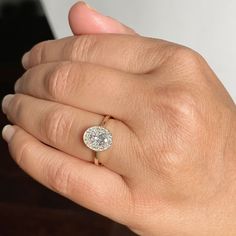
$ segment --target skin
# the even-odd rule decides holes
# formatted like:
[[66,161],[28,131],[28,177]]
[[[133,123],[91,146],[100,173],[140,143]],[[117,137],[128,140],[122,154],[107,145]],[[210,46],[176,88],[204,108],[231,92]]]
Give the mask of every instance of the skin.
[[[202,56],[189,48],[162,40],[142,37],[124,27],[121,32],[118,26],[113,34],[98,34],[109,32],[104,30],[110,23],[115,24],[113,19],[102,16],[104,22],[102,28],[93,17],[94,11],[84,5],[76,6],[70,11],[70,22],[73,32],[79,36],[40,43],[24,56],[23,62],[26,72],[18,81],[15,87],[16,94],[7,96],[3,102],[3,111],[14,125],[4,129],[3,136],[8,143],[10,152],[13,158],[22,169],[42,184],[77,203],[127,226],[139,235],[156,236],[232,236],[236,234],[236,106],[225,89]],[[99,124],[107,113],[113,118],[107,123],[107,127],[113,134],[113,147],[99,154],[99,159],[103,166],[98,167],[93,164],[94,153],[84,146],[82,139],[83,133],[88,127]],[[76,13],[79,7],[81,16],[92,17],[88,26],[79,25]],[[97,34],[86,35],[93,32]]]

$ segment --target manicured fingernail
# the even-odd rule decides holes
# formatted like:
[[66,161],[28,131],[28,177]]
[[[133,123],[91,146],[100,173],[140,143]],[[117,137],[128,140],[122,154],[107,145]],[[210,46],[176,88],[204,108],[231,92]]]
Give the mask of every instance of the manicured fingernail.
[[10,95],[7,95],[3,98],[2,103],[2,110],[5,115],[10,102],[14,96],[13,94],[8,94]]
[[87,3],[83,2],[89,9],[93,11],[93,18],[97,19],[97,22],[99,22],[100,28],[103,24],[103,32],[110,33],[127,34],[135,35],[137,34],[134,30],[129,27],[126,26],[113,18],[109,16],[106,16],[101,13],[97,10],[93,8],[89,5]]
[[20,87],[21,83],[21,79],[18,79],[15,84],[14,86],[14,90],[15,92],[19,92]]
[[29,54],[31,53],[28,52],[24,54],[22,58],[22,64],[25,69],[28,68],[29,64]]
[[89,5],[90,4],[85,3],[86,7],[88,7],[89,9],[96,10]]
[[83,4],[88,8],[92,10],[96,10],[93,8],[87,3],[83,1],[80,1],[76,4]]
[[3,138],[6,142],[10,142],[10,141],[15,133],[15,128],[11,125],[7,125],[3,128],[2,132],[2,136]]

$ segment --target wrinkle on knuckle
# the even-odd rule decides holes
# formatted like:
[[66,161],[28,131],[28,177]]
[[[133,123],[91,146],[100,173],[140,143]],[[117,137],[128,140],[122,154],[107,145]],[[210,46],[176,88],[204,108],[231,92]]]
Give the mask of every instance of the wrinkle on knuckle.
[[61,63],[49,74],[45,80],[46,83],[45,84],[46,90],[50,98],[51,98],[54,100],[60,100],[66,97],[70,94],[71,87],[73,87],[73,85],[70,81],[71,77],[73,77],[72,72],[72,67],[71,63]]
[[182,46],[178,46],[173,48],[172,55],[173,56],[169,57],[171,61],[172,62],[176,65],[180,65],[178,66],[189,72],[195,72],[201,69],[202,64],[204,60],[202,56],[200,54],[193,50],[189,48]]
[[170,88],[165,88],[161,93],[158,98],[154,107],[154,117],[157,117],[157,121],[153,121],[158,123],[158,128],[160,133],[157,137],[160,139],[159,146],[156,150],[161,153],[156,156],[164,156],[168,154],[168,158],[163,158],[167,160],[172,158],[172,154],[170,153],[180,152],[185,149],[187,150],[190,144],[193,137],[198,137],[201,131],[204,126],[204,121],[202,117],[201,109],[199,107],[198,100],[188,90],[184,89]]
[[75,177],[72,171],[71,170],[71,166],[66,163],[62,161],[61,163],[57,163],[55,166],[55,163],[49,163],[48,165],[47,178],[49,186],[52,190],[66,196],[70,195],[70,193],[72,189],[73,184],[75,181]]
[[177,90],[172,92],[172,102],[171,106],[173,110],[176,114],[190,118],[192,118],[194,112],[196,107],[196,102],[194,98],[191,93],[190,93],[186,90]]
[[15,159],[16,162],[19,166],[24,167],[25,165],[25,158],[31,155],[32,143],[30,142],[24,141],[20,146],[19,150],[16,152]]
[[33,72],[34,69],[32,68],[28,68],[30,69],[26,70],[22,76],[22,78],[28,79],[29,77],[29,79],[32,78],[32,77],[34,73]]
[[46,58],[45,53],[45,48],[47,41],[45,42],[41,42],[35,45],[30,52],[30,58],[31,64],[35,65],[36,64],[41,64],[45,59]]
[[8,115],[9,117],[15,121],[17,120],[18,121],[22,121],[24,118],[24,113],[23,96],[20,94],[15,94],[13,98],[10,102],[9,107],[10,107],[12,112],[9,114]]
[[69,141],[69,136],[72,131],[73,117],[71,113],[66,109],[58,106],[53,108],[49,111],[48,111],[46,116],[42,119],[40,127],[41,129],[41,135],[46,138],[49,143],[58,146],[64,146],[66,141]]
[[90,58],[93,58],[94,53],[97,46],[97,37],[93,35],[83,35],[74,39],[72,43],[71,50],[71,55],[70,57],[71,61],[78,61],[78,56],[80,60],[81,61],[89,61]]
[[180,86],[176,87],[175,86],[166,88],[160,92],[159,97],[159,101],[157,101],[155,106],[159,113],[158,116],[161,120],[166,128],[164,129],[162,146],[161,151],[163,148],[164,153],[160,154],[165,156],[164,160],[169,160],[168,163],[172,163],[174,167],[184,162],[177,156],[173,155],[178,149],[178,152],[185,150],[187,151],[193,137],[198,137],[201,131],[204,126],[204,121],[202,117],[201,106],[199,101],[195,95],[191,93],[188,89]]
[[160,42],[158,39],[158,42],[151,43],[149,48],[147,48],[146,53],[144,56],[145,60],[149,62],[151,66],[150,65],[150,70],[147,72],[149,73],[156,69],[157,66],[158,68],[168,59],[170,55],[172,50],[170,49],[173,47],[172,44],[164,42]]
[[197,109],[198,105],[197,104],[197,98],[193,95],[192,91],[180,85],[176,85],[172,84],[174,85],[168,85],[157,89],[156,92],[154,104],[154,108],[157,107],[161,107],[163,111],[170,111],[178,117],[183,117],[192,118],[192,117]]

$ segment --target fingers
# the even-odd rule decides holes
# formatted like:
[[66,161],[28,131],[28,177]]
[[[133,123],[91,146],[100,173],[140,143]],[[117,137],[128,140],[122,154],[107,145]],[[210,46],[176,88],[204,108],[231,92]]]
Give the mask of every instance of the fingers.
[[16,84],[16,92],[31,95],[37,97],[55,101],[77,107],[84,110],[103,115],[108,114],[117,119],[127,122],[133,118],[133,110],[141,104],[141,92],[143,80],[136,78],[137,76],[108,68],[90,64],[88,63],[52,63],[39,65],[28,70]]
[[9,126],[3,130],[3,137],[9,144],[9,149],[13,158],[19,166],[36,180],[52,190],[62,195],[87,208],[121,223],[126,223],[129,209],[131,205],[129,189],[128,188],[121,177],[113,172],[104,167],[98,167],[93,164],[82,161],[64,153],[56,150],[43,144],[17,126]]
[[170,44],[165,41],[145,38],[144,37],[128,35],[121,35],[105,34],[103,35],[83,35],[76,37],[70,37],[58,40],[54,40],[43,42],[35,46],[31,51],[24,55],[22,62],[26,69],[37,65],[51,62],[66,61],[76,61],[96,64],[132,73],[147,73],[153,70],[158,66],[162,64],[166,56],[166,52],[165,48]]
[[[71,107],[51,102],[38,99],[24,95],[18,94],[16,95],[8,95],[3,102],[3,110],[6,114],[8,118],[12,123],[17,125],[44,143],[80,159],[90,162],[94,161],[95,153],[85,146],[82,139],[84,133],[87,128],[101,124],[104,117],[99,115]],[[132,170],[131,160],[126,158],[125,157],[131,154],[130,143],[133,138],[131,132],[124,123],[113,119],[108,121],[106,127],[113,133],[113,143],[112,147],[102,153],[99,157],[99,161],[108,168],[124,176],[129,175],[130,167]]]
[[69,20],[70,26],[72,30],[75,35],[90,34],[112,33],[117,34],[125,34],[136,35],[135,31],[128,27],[122,24],[116,20],[101,14],[94,9],[93,9],[83,2],[79,2],[72,6],[72,7],[69,14]]

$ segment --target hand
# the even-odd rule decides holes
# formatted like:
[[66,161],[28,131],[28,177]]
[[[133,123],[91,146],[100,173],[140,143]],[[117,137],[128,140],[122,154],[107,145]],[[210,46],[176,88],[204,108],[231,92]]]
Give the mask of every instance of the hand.
[[[27,70],[16,85],[16,95],[7,96],[3,103],[3,110],[15,125],[4,129],[3,136],[8,143],[11,154],[16,161],[24,170],[41,183],[53,190],[88,208],[126,225],[140,235],[215,235],[235,235],[236,201],[235,146],[236,112],[235,105],[215,75],[201,56],[187,48],[164,41],[135,36],[121,35],[86,35],[41,43],[32,49],[23,60]],[[86,128],[100,123],[106,113],[115,118],[110,120],[107,126],[113,133],[114,141],[112,148],[100,154],[99,158],[103,166],[98,167],[91,163],[95,155],[82,143],[82,135]]]

